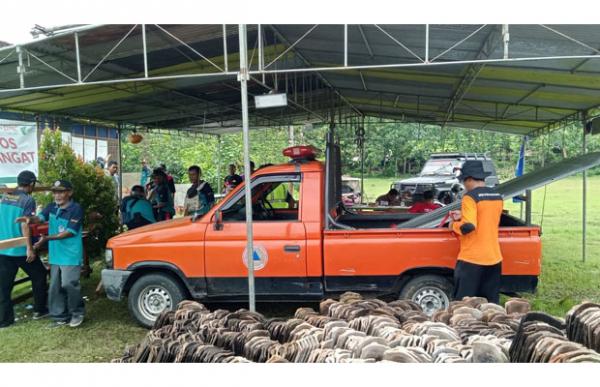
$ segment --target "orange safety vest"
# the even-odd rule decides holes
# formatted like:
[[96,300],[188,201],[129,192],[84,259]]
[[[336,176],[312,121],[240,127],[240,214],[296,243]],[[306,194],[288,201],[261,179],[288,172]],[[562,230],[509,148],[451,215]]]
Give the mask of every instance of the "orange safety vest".
[[499,225],[503,207],[503,199],[501,195],[488,187],[479,187],[463,195],[461,207],[461,220],[453,223],[452,230],[459,235],[460,245],[460,251],[458,255],[458,259],[471,263],[481,265],[494,265],[502,261],[502,257],[499,242]]

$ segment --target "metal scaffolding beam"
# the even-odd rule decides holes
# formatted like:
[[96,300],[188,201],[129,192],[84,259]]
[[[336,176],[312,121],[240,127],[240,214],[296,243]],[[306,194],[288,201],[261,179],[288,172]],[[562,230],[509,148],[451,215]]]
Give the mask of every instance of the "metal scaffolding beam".
[[[467,93],[481,71],[485,65],[485,63],[475,63],[468,66],[462,79],[456,88],[446,108],[446,112],[442,128],[444,128],[454,113],[457,107]],[[496,27],[492,27],[492,28],[486,39],[480,48],[478,53],[476,56],[476,60],[488,59],[500,42],[499,35]],[[470,37],[475,33],[481,30],[482,26],[466,38]],[[434,61],[437,57],[431,60]]]

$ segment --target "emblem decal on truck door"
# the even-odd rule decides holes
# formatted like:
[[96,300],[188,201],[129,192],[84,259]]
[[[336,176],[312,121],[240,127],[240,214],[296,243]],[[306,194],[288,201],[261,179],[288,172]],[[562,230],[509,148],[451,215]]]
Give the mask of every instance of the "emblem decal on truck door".
[[[254,272],[262,269],[267,265],[268,259],[268,254],[266,249],[261,245],[254,245],[254,252],[253,256],[254,268]],[[242,261],[245,267],[248,267],[247,260],[247,249],[245,249],[242,255]]]

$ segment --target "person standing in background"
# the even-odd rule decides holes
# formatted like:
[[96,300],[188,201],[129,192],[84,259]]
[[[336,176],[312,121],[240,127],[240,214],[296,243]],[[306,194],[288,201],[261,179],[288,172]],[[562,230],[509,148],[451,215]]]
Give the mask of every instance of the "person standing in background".
[[161,165],[160,163],[160,168],[164,173],[166,177],[166,182],[170,192],[173,196],[175,194],[176,190],[173,177],[169,174],[166,166],[163,162]]
[[150,168],[148,167],[146,159],[143,159],[142,162],[141,176],[140,181],[140,186],[145,187],[150,177],[152,172]]
[[229,175],[227,175],[224,179],[224,189],[223,193],[227,194],[243,181],[243,180],[240,175],[239,176],[236,172],[236,165],[234,164],[229,164]]
[[107,176],[111,177],[115,186],[115,196],[118,202],[120,198],[121,193],[120,184],[120,179],[118,173],[118,162],[113,160],[108,163],[108,166],[105,173]]
[[172,219],[175,214],[175,211],[173,201],[173,195],[170,191],[167,182],[167,176],[161,168],[156,168],[153,172],[152,176],[153,182],[153,188],[148,193],[148,199],[151,203],[156,221],[160,221]]
[[188,168],[188,176],[192,185],[188,190],[184,202],[184,216],[197,215],[203,215],[210,210],[215,201],[214,193],[209,183],[201,179],[202,175],[201,167],[195,165]]

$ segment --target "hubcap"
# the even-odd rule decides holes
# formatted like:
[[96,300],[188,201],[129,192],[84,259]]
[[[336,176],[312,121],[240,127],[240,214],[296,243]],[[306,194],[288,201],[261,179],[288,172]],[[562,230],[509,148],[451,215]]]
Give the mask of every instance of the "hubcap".
[[139,309],[142,315],[147,319],[151,321],[155,320],[161,312],[172,307],[172,299],[170,294],[165,288],[158,286],[153,286],[145,288],[141,293],[138,302]]
[[441,289],[434,287],[423,287],[416,292],[411,300],[420,305],[426,315],[430,316],[434,313],[439,310],[444,310],[448,308],[449,304],[449,300],[447,296]]

